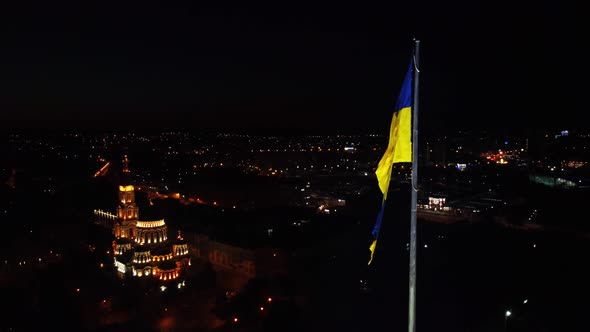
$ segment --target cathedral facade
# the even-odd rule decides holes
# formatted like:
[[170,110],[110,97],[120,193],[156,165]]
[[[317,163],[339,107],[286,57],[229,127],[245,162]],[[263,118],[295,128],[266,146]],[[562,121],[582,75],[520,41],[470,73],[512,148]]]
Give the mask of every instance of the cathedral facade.
[[[111,213],[100,210],[94,210],[94,214],[96,223],[111,228],[114,236],[112,244],[113,261],[120,276],[124,277],[128,276],[157,278],[162,281],[176,280],[191,264],[189,254],[188,245],[179,232],[176,238],[171,241],[168,237],[168,229],[164,219],[145,221],[139,220],[139,209],[135,200],[135,189],[132,184],[119,185],[119,202],[116,214]],[[127,160],[125,156],[123,173],[128,173]]]

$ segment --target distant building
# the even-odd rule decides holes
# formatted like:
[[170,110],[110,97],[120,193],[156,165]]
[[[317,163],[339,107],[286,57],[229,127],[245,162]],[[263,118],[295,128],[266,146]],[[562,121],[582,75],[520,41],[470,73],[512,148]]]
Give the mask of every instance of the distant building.
[[[111,229],[115,237],[113,244],[114,263],[121,277],[128,275],[139,277],[146,276],[154,277],[164,281],[173,280],[179,277],[183,270],[190,265],[188,245],[179,232],[177,238],[171,243],[168,239],[168,229],[164,219],[149,221],[139,221],[139,209],[135,201],[134,185],[127,184],[119,186],[119,204],[116,215],[111,213],[99,210],[94,210],[95,222]],[[129,173],[127,157],[125,155],[123,173]]]
[[256,277],[255,255],[253,250],[236,246],[230,244],[211,240],[207,235],[197,234],[193,237],[196,256],[204,260],[207,260],[217,267],[241,273],[249,277]]
[[588,162],[584,161],[569,160],[565,160],[561,162],[561,167],[564,168],[576,169],[588,165]]
[[287,256],[283,250],[266,247],[256,248],[248,248],[227,242],[210,239],[208,235],[195,233],[193,234],[187,233],[187,239],[191,244],[197,258],[211,262],[215,268],[236,272],[250,278],[265,276],[269,276],[281,274],[287,272]]
[[571,189],[579,187],[577,182],[561,177],[545,175],[531,174],[528,179],[532,182],[550,187],[555,187],[567,189]]
[[318,212],[328,214],[336,208],[341,207],[346,207],[346,200],[344,199],[326,195],[324,195],[317,193],[312,193],[306,198],[307,206],[313,206],[318,208]]
[[419,203],[417,213],[419,219],[428,221],[446,223],[452,223],[465,221],[470,222],[479,222],[483,220],[481,214],[482,212],[493,208],[494,205],[504,205],[503,201],[494,198],[486,197],[480,197],[454,201],[450,207],[446,195],[437,195],[428,197],[428,202]]

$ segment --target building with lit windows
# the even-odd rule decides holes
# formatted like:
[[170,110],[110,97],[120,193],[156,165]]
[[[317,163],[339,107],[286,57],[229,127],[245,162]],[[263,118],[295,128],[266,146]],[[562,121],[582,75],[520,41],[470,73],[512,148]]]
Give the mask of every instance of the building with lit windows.
[[[174,242],[168,240],[168,229],[164,219],[147,221],[139,221],[139,209],[135,200],[135,189],[132,184],[119,185],[119,202],[116,215],[111,213],[100,210],[94,210],[95,222],[111,229],[115,238],[112,243],[114,259],[114,263],[120,276],[154,277],[164,281],[177,279],[190,264],[188,245],[181,235],[180,230]],[[128,174],[129,170],[127,156],[124,157],[123,175]]]

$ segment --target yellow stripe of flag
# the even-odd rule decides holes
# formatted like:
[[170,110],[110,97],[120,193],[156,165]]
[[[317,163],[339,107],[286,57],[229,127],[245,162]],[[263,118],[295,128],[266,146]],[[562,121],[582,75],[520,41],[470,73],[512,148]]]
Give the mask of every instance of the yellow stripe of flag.
[[389,142],[388,146],[377,167],[376,174],[380,189],[385,199],[387,198],[387,194],[391,177],[392,167],[394,163],[405,162],[412,162],[411,123],[412,112],[411,107],[405,107],[393,114],[390,131]]

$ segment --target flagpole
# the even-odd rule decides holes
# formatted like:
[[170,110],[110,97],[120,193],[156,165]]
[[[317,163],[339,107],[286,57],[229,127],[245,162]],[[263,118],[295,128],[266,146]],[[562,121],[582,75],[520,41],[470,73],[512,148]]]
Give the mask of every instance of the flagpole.
[[413,111],[412,150],[412,177],[411,206],[410,252],[409,273],[409,309],[408,332],[415,332],[415,307],[416,299],[415,295],[416,291],[416,276],[417,222],[417,201],[418,179],[418,133],[419,79],[419,54],[420,40],[414,39],[415,44],[414,49],[414,73],[413,102],[412,106]]

